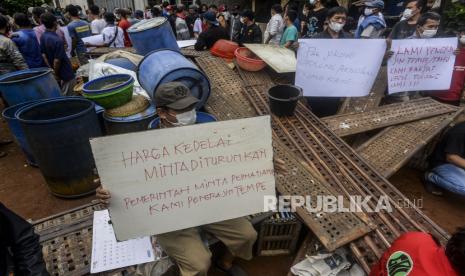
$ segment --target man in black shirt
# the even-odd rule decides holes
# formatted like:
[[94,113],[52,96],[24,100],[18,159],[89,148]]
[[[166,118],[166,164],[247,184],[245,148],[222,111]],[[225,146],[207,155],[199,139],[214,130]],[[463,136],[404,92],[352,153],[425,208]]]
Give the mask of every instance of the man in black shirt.
[[242,19],[242,26],[240,34],[238,43],[242,46],[244,44],[249,43],[253,43],[258,44],[262,43],[262,34],[261,30],[258,25],[254,22],[254,14],[253,12],[249,10],[245,10],[241,15]]
[[[39,243],[39,236],[35,234],[32,225],[14,213],[1,203],[0,204],[0,275],[8,275],[8,266],[12,265],[13,269],[14,275],[49,275],[46,269],[46,266],[43,260],[42,249],[41,245]],[[12,264],[8,264],[10,260]]]
[[218,20],[217,22],[216,16],[214,12],[209,11],[209,12],[204,13],[203,18],[204,22],[208,25],[208,29],[200,34],[195,45],[195,50],[200,51],[211,48],[218,40],[223,39],[228,39],[228,34],[226,29],[220,26]]
[[311,0],[310,2],[305,4],[303,11],[303,16],[301,20],[301,36],[304,37],[310,38],[323,31],[324,23],[327,16],[328,11],[323,4],[321,0]]
[[462,122],[451,128],[437,146],[430,161],[433,169],[425,174],[425,186],[428,191],[436,195],[441,195],[443,190],[447,190],[453,193],[465,196],[465,122]]
[[389,36],[389,39],[405,39],[411,36],[415,33],[417,22],[421,15],[423,8],[424,4],[423,0],[408,0],[404,3],[405,9],[401,21],[395,24]]

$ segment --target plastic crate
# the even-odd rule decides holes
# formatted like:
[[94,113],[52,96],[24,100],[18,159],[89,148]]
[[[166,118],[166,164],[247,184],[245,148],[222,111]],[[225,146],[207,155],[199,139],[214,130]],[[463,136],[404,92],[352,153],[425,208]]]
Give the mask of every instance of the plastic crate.
[[259,256],[289,255],[294,253],[302,226],[302,223],[291,213],[280,212],[273,215],[261,223],[258,238],[257,249],[256,254]]

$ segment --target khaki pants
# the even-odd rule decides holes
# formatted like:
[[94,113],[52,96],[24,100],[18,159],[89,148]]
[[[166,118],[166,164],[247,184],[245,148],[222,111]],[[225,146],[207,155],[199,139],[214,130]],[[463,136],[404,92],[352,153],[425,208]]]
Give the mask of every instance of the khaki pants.
[[157,235],[157,239],[162,248],[171,258],[175,260],[180,270],[182,276],[200,276],[207,275],[211,262],[211,251],[206,247],[201,238],[199,230],[207,232],[211,234],[223,242],[232,254],[243,259],[250,260],[253,256],[251,251],[257,237],[257,234],[252,225],[246,218],[239,218],[188,229]]

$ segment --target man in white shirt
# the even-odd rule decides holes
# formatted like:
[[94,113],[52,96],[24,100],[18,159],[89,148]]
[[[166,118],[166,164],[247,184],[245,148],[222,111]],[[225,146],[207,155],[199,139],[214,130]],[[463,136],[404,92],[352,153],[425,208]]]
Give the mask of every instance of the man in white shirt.
[[105,22],[106,22],[106,26],[102,31],[104,46],[109,47],[114,47],[119,48],[124,47],[124,34],[123,30],[119,27],[115,25],[115,15],[112,13],[107,12],[104,16]]
[[105,28],[106,24],[105,20],[100,17],[100,9],[99,7],[94,5],[89,8],[90,9],[90,13],[89,17],[92,21],[91,22],[91,29],[92,35],[96,35],[101,34],[103,29]]
[[280,44],[281,36],[282,36],[285,25],[281,14],[282,12],[282,8],[280,4],[276,4],[272,6],[271,10],[271,14],[272,16],[267,26],[264,37],[264,43],[267,44],[271,44],[278,45]]

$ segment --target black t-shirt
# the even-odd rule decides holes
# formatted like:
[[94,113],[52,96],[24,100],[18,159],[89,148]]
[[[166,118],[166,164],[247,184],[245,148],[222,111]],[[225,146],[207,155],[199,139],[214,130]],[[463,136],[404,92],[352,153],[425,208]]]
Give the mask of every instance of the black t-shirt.
[[241,31],[239,37],[239,43],[241,46],[246,43],[254,44],[260,44],[262,41],[262,33],[259,27],[259,26],[254,23],[249,26],[248,26],[244,24],[241,29]]
[[302,32],[302,34],[306,37],[312,37],[317,34],[323,31],[324,23],[327,16],[328,9],[324,8],[317,11],[315,11],[311,10],[308,15],[303,18],[303,20],[307,23],[306,26]]
[[437,146],[432,156],[431,161],[433,167],[438,166],[442,164],[447,163],[446,156],[448,154],[454,154],[459,156],[465,159],[465,122],[463,122],[458,124],[449,130]]
[[403,39],[407,38],[411,36],[415,33],[416,28],[416,24],[408,24],[407,20],[403,20],[395,24],[389,36],[389,38],[394,39]]

